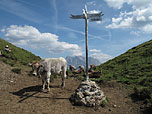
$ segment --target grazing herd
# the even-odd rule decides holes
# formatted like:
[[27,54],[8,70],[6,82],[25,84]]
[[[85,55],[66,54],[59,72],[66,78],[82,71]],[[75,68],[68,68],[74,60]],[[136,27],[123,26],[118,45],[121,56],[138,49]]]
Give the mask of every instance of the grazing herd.
[[[38,62],[34,62],[29,64],[32,68],[32,75],[40,77],[42,80],[42,91],[46,90],[45,89],[45,85],[46,86],[48,91],[50,91],[49,85],[50,83],[50,76],[53,75],[61,75],[62,81],[61,86],[64,87],[65,85],[65,79],[67,74],[68,76],[67,69],[67,63],[65,59],[61,57],[59,58],[49,58],[43,59]],[[78,68],[80,69],[76,69],[76,67],[72,65],[69,65],[69,69],[72,73],[73,74],[75,75],[76,74],[84,73],[85,71],[84,67],[80,65]],[[95,71],[96,67],[93,63],[92,65],[90,65],[89,73],[93,73]]]

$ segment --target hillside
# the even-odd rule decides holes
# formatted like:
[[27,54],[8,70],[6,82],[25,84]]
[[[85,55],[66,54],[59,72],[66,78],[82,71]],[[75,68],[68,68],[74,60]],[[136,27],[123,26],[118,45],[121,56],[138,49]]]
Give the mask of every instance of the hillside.
[[[26,65],[31,62],[36,60],[40,60],[40,57],[38,56],[36,56],[30,52],[27,51],[21,48],[17,47],[10,43],[0,38],[0,49],[2,52],[3,56],[1,58],[0,56],[0,60],[12,66],[16,66],[14,67],[22,65]],[[13,51],[9,52],[4,51],[4,49],[7,44],[9,47]]]
[[152,106],[148,103],[152,102],[152,40],[149,41],[144,43],[127,51],[127,52],[105,63],[99,66],[98,68],[103,70],[103,74],[100,80],[100,81],[111,80],[116,80],[119,82],[124,83],[132,88],[134,88],[135,93],[133,96],[139,100],[141,100],[145,101],[147,105]]
[[[86,61],[85,57],[81,56],[67,56],[66,59],[68,66],[71,65],[75,65],[73,66],[78,67],[80,65],[85,66],[85,61]],[[95,59],[91,57],[89,57],[88,60],[89,67],[91,64],[99,65],[100,64],[99,60]]]

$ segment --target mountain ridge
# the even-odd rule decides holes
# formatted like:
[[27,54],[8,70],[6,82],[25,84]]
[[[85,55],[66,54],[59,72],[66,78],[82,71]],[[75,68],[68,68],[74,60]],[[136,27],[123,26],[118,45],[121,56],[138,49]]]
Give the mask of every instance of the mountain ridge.
[[[78,67],[80,65],[84,66],[85,68],[86,64],[85,66],[86,62],[86,58],[83,56],[68,56],[65,58],[67,62],[68,67],[70,65],[75,65],[73,66]],[[88,65],[90,66],[92,64],[98,65],[102,63],[98,62],[100,61],[92,57],[88,57]]]

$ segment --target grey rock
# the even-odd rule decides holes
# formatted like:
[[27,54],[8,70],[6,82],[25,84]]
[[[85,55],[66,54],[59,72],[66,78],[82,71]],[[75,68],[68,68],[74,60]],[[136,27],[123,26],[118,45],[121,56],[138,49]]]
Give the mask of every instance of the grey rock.
[[116,106],[118,105],[113,105],[114,108],[118,107]]
[[101,89],[97,86],[95,82],[91,81],[85,81],[83,82],[82,82],[72,95],[71,94],[70,100],[73,104],[78,105],[82,105],[90,107],[96,106],[101,104],[102,102],[103,101],[104,101],[106,97],[105,98],[104,94]]

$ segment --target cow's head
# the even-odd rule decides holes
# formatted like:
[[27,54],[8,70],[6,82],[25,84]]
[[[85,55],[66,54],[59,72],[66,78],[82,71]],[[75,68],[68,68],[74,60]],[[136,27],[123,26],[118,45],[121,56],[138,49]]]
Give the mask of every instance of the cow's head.
[[39,64],[38,68],[37,69],[37,76],[40,77],[42,76],[40,75],[44,75],[42,74],[46,73],[46,71],[43,64]]
[[32,74],[33,76],[37,76],[39,74],[37,72],[39,67],[39,63],[38,62],[34,62],[29,64],[32,68]]
[[90,67],[91,69],[95,69],[97,67],[93,64],[91,64]]
[[35,76],[42,77],[40,76],[44,73],[46,73],[46,71],[43,64],[41,64],[38,62],[34,62],[31,64],[30,65],[32,68],[32,75]]

